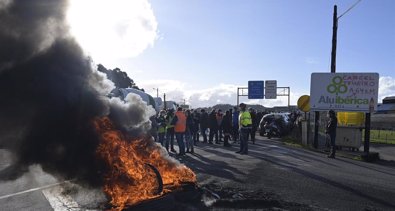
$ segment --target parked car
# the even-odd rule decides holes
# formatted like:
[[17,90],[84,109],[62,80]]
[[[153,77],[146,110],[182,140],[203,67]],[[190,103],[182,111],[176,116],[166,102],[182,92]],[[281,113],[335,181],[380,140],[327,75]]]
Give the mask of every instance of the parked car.
[[272,137],[281,137],[280,131],[276,124],[275,124],[273,120],[272,122],[265,122],[264,126],[262,127],[264,127],[262,131],[264,131],[264,133],[260,135],[265,136],[267,136],[268,140],[269,139]]
[[275,136],[279,137],[285,135],[289,133],[291,129],[292,123],[290,119],[290,114],[288,113],[271,113],[263,116],[259,124],[259,128],[258,128],[260,136],[269,136],[267,137]]

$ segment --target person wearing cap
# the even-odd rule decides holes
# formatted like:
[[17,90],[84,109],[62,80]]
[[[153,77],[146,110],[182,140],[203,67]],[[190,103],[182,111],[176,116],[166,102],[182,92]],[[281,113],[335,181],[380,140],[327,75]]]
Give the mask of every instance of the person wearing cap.
[[240,150],[235,153],[246,154],[248,154],[248,138],[250,134],[252,126],[252,122],[251,115],[246,109],[246,104],[242,103],[238,106],[240,107],[239,121],[240,141]]
[[326,130],[326,134],[328,134],[330,138],[330,144],[331,150],[330,148],[330,153],[328,156],[328,158],[335,158],[336,148],[335,141],[336,137],[337,119],[336,114],[334,110],[329,110],[327,116],[329,119],[327,123]]

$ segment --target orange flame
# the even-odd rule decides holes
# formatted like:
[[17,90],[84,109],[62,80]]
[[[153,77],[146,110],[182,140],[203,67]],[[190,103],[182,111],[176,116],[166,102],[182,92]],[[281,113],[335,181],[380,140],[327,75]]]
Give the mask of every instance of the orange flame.
[[[164,194],[180,188],[182,183],[196,183],[196,176],[192,170],[181,164],[177,161],[168,157],[167,152],[160,146],[154,143],[153,138],[141,138],[133,141],[120,131],[116,129],[114,125],[108,117],[94,120],[95,127],[100,134],[102,139],[97,149],[98,156],[103,159],[108,167],[108,172],[105,173],[104,184],[104,191],[110,198],[110,203],[120,211],[127,205],[134,205],[142,201],[158,197]],[[154,171],[149,165],[154,166],[159,172],[163,181],[163,191],[161,191],[160,184]]]

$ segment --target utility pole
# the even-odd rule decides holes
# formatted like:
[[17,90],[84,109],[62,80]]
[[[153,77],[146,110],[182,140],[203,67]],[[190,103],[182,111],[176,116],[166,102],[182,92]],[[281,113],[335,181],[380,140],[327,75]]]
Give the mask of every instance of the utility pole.
[[[333,19],[333,23],[332,42],[331,61],[331,73],[336,73],[336,59],[337,39],[337,34],[338,24],[337,9],[337,5],[334,5]],[[319,111],[315,111],[314,137],[314,142],[313,144],[314,148],[318,148],[318,139],[319,133],[318,135],[319,127],[319,123],[320,115]]]
[[152,89],[156,90],[156,95],[157,93],[156,97],[159,98],[159,88],[154,88]]
[[331,61],[331,73],[335,73],[336,71],[336,59],[337,41],[337,32],[338,26],[337,9],[337,5],[334,5],[333,22],[333,27],[332,40],[332,44]]
[[239,106],[239,89],[240,89],[238,86],[237,91],[237,101],[236,106]]
[[164,106],[164,110],[168,109],[167,108],[166,99],[166,95],[164,92],[163,100]]
[[[351,6],[351,7],[338,17],[337,14],[337,5],[334,5],[333,22],[332,42],[331,61],[331,73],[336,73],[336,61],[337,41],[338,19],[340,18],[352,9],[359,3],[362,1],[358,0],[358,1]],[[370,116],[373,109],[371,108],[370,107],[369,112],[365,113],[365,134],[364,147],[364,151],[368,157],[369,154],[370,131],[370,124],[371,120]],[[318,148],[318,130],[319,112],[315,111],[315,121],[314,142],[314,147]]]
[[374,111],[374,103],[373,99],[371,99],[369,105],[369,112],[365,113],[365,126],[364,143],[364,152],[366,156],[367,159],[369,159],[369,153],[370,141],[370,137],[371,119],[371,113],[375,112]]
[[[360,0],[355,3],[355,4],[351,6],[348,10],[338,17],[337,16],[337,8],[336,4],[334,7],[333,24],[332,44],[331,61],[331,73],[335,73],[336,71],[336,60],[337,40],[338,19],[348,12],[358,4],[361,0]],[[365,112],[365,124],[364,145],[364,152],[368,158],[369,155],[370,136],[371,118],[371,112],[373,112],[373,105],[370,105],[369,112]]]

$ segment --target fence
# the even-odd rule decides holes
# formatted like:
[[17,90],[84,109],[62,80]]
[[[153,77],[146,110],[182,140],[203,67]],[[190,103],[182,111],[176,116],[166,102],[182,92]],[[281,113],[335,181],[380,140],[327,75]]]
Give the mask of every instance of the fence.
[[[370,132],[370,138],[371,142],[376,143],[391,144],[395,144],[395,131],[393,130],[392,130],[373,129]],[[364,136],[364,133],[363,134]]]

